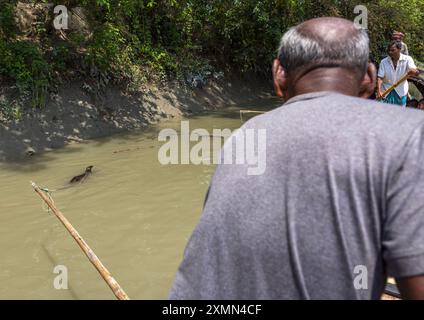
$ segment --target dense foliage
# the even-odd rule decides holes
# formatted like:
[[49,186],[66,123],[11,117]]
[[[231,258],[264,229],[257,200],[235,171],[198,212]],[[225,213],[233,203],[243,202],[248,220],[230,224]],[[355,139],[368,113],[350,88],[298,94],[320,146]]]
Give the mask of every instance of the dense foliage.
[[[214,68],[235,72],[252,72],[258,75],[269,76],[270,66],[281,34],[290,27],[309,18],[324,16],[339,16],[354,20],[354,7],[360,3],[368,8],[368,25],[371,42],[371,54],[377,62],[384,54],[386,44],[393,29],[406,33],[405,41],[416,60],[424,60],[424,0],[410,0],[406,1],[386,0],[360,1],[334,0],[309,1],[305,0],[265,0],[261,1],[245,0],[82,0],[34,1],[0,0],[0,76],[3,81],[8,80],[32,91],[34,106],[41,106],[43,102],[43,93],[58,77],[75,68],[82,66],[86,68],[93,66],[118,78],[132,81],[145,80],[154,75],[159,76],[182,77],[189,72]],[[30,34],[24,34],[16,23],[17,7],[20,3],[39,5],[49,2],[64,5],[71,8],[84,7],[89,27],[88,32],[72,29],[60,33],[51,26],[54,18],[53,7],[37,11],[37,20]]]

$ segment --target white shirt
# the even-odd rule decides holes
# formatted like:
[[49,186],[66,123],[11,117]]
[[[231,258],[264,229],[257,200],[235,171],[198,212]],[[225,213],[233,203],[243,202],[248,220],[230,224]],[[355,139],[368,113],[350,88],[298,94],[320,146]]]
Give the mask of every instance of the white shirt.
[[[395,83],[411,69],[415,69],[417,68],[412,58],[412,57],[402,54],[400,56],[397,66],[396,71],[394,68],[393,61],[389,56],[383,59],[380,64],[378,72],[378,77],[383,79],[382,88],[382,92],[386,91],[391,86]],[[405,80],[401,83],[394,89],[400,97],[407,96],[409,88],[408,81]]]

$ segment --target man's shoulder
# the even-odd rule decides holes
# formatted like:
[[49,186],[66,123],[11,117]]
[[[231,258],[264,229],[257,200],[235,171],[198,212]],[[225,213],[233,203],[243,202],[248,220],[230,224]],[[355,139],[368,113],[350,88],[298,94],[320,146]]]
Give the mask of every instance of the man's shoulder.
[[347,108],[345,109],[355,110],[359,112],[363,115],[369,114],[372,117],[376,117],[375,120],[378,121],[381,119],[383,121],[387,121],[392,118],[395,119],[402,119],[402,121],[406,121],[413,123],[424,122],[424,112],[421,110],[410,108],[403,108],[397,105],[385,103],[380,101],[345,95],[343,94],[335,94],[330,98],[337,100]]
[[401,124],[404,129],[407,127],[412,128],[420,123],[424,123],[424,111],[410,108],[403,108],[397,105],[389,104],[374,100],[350,96],[335,92],[325,96],[310,100],[300,100],[288,105],[284,104],[281,106],[262,115],[257,116],[249,120],[245,125],[248,127],[260,128],[271,126],[275,123],[277,126],[281,126],[281,122],[288,121],[295,112],[299,117],[303,114],[309,113],[309,109],[319,110],[320,117],[324,118],[329,117],[348,118],[352,117],[357,119],[359,117],[363,119],[364,123],[396,123]]
[[410,62],[414,62],[414,60],[411,56],[407,55],[405,55],[407,60],[412,61]]
[[386,57],[382,59],[379,65],[378,71],[380,72],[382,69],[385,70],[390,70],[389,67],[390,66],[389,57]]
[[400,59],[398,60],[408,60],[412,59],[410,56],[402,53],[400,55]]
[[388,56],[384,58],[383,58],[380,63],[380,66],[389,62],[389,56]]

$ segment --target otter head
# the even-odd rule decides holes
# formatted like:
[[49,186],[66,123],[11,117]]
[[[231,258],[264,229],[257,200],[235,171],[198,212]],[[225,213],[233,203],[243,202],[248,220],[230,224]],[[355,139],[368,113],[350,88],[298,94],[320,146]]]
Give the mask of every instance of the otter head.
[[86,169],[86,173],[91,173],[92,171],[93,166],[88,166]]

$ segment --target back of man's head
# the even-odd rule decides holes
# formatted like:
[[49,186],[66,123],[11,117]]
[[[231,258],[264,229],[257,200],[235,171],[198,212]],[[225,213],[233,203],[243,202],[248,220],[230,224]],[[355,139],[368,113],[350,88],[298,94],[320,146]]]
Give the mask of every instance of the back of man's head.
[[369,39],[367,33],[362,29],[357,28],[351,21],[345,19],[330,17],[309,20],[297,26],[292,28],[284,34],[281,40],[278,55],[281,64],[287,73],[294,73],[299,70],[321,68],[326,68],[339,67],[358,71],[360,77],[364,75],[367,68],[369,57]]

